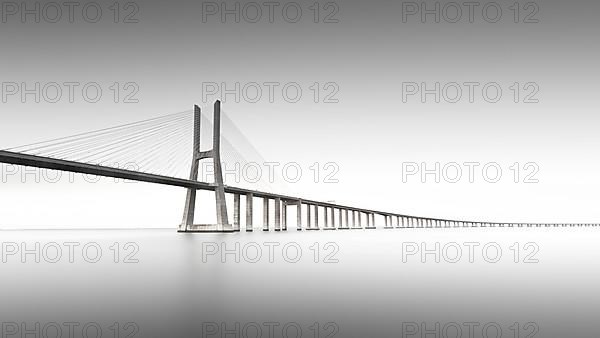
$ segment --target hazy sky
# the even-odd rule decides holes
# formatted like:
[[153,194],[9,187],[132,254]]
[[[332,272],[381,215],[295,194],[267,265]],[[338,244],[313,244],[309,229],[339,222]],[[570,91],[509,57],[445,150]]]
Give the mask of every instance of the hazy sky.
[[[3,8],[0,30],[2,87],[0,149],[188,109],[194,104],[211,103],[223,94],[206,91],[222,83],[230,89],[240,84],[240,102],[231,94],[225,96],[224,110],[268,161],[299,162],[307,176],[313,163],[335,162],[339,168],[337,184],[311,183],[309,179],[290,186],[297,195],[367,207],[428,216],[517,221],[598,221],[598,150],[596,94],[599,71],[597,66],[600,4],[596,1],[551,1],[519,2],[518,16],[511,0],[498,2],[502,13],[493,24],[496,8],[483,1],[473,9],[473,23],[469,22],[469,7],[461,6],[462,16],[453,24],[457,11],[441,0],[439,24],[434,14],[406,13],[416,8],[398,1],[353,1],[319,2],[318,15],[312,3],[281,3],[274,7],[273,23],[269,22],[268,8],[261,4],[262,18],[253,24],[257,9],[240,4],[240,23],[229,13],[222,23],[221,10],[209,2],[185,1],[154,2],[142,1],[127,6],[123,1],[117,15],[109,3],[101,3],[102,14],[93,22],[95,7],[76,7],[70,24],[66,7],[57,23],[51,23],[57,12],[42,5],[39,24],[31,13],[22,18],[20,10]],[[152,224],[169,226],[179,221],[185,191],[156,188],[137,197],[132,188],[129,195],[112,193],[121,189],[36,185],[28,186],[2,184],[1,199],[11,205],[4,218],[19,224],[30,222],[17,217],[32,200],[42,211],[31,214],[36,224],[61,211],[56,201],[77,189],[72,207],[93,210],[92,205],[100,205],[120,217],[106,217],[102,222]],[[456,162],[498,163],[504,174],[497,184],[487,183],[479,173],[472,184],[465,177],[457,183],[435,183],[430,175],[423,184],[418,174],[403,182],[403,163],[425,163],[429,168]],[[56,81],[64,92],[57,103],[50,103],[53,91],[41,95],[39,104],[31,93],[21,103],[22,82],[31,90],[39,82],[41,88]],[[80,89],[91,82],[103,90],[98,103],[86,103]],[[435,94],[427,94],[422,103],[420,83],[430,90],[440,83],[440,103],[435,103]],[[292,97],[296,87],[303,89],[297,103],[281,93],[287,83]],[[538,183],[522,183],[535,168],[523,166],[530,161],[536,165]],[[161,204],[166,209],[146,216],[144,205]],[[73,103],[69,103],[67,82],[77,82]],[[486,102],[499,86],[503,92],[496,103]],[[475,82],[473,103],[469,103],[467,83]],[[514,183],[513,163],[519,162],[519,183]],[[114,83],[120,84],[118,103],[114,103]],[[267,83],[276,82],[272,103]],[[256,82],[264,94],[254,102]],[[56,215],[56,222],[77,223],[77,218],[65,220]],[[297,23],[292,22],[298,6],[302,11]],[[453,103],[457,85],[463,95]],[[138,215],[130,216],[125,206],[134,208]],[[435,8],[434,1],[427,1],[427,9]],[[484,98],[481,88],[491,86]],[[235,9],[235,2],[227,2],[227,8]],[[111,202],[124,207],[116,211]],[[315,87],[320,95],[315,104]],[[417,87],[415,95],[406,94]],[[30,9],[36,2],[27,1]]]

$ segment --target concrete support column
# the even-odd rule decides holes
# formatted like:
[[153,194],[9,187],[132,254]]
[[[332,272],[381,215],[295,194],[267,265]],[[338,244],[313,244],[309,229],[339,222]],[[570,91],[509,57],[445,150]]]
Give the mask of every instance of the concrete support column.
[[324,209],[324,229],[328,229],[329,225],[328,227],[328,207],[325,206]]
[[275,217],[275,231],[280,231],[281,229],[281,199],[279,198],[275,198],[275,205],[274,209]]
[[240,219],[241,215],[240,210],[240,195],[238,194],[234,194],[234,231],[240,231]]
[[326,206],[324,207],[325,213],[325,225],[324,230],[334,230],[336,229],[335,224],[335,208]]
[[246,231],[250,232],[253,231],[253,194],[251,193],[247,193],[246,196]]
[[302,218],[301,213],[302,209],[302,205],[301,201],[297,201],[297,230],[300,231],[302,230]]
[[[199,163],[198,156],[200,147],[201,109],[195,104],[194,109],[193,141],[193,152],[191,169],[189,179],[192,181],[197,181],[198,177]],[[190,226],[192,226],[194,222],[194,218],[197,190],[190,188],[187,192],[182,223],[180,225],[178,231],[185,232],[189,230]]]
[[315,216],[314,214],[315,225],[316,229],[314,230],[318,230],[320,229],[319,226],[319,215],[318,217],[319,208],[318,210],[319,206],[317,205],[315,205]]
[[369,219],[368,228],[370,229],[374,229],[376,228],[375,223],[375,214],[373,213],[368,213],[367,216]]
[[306,204],[307,212],[307,221],[306,228],[307,230],[311,230],[312,226],[311,210],[311,206],[310,204]]
[[269,199],[267,198],[263,198],[263,231],[269,231]]
[[339,213],[339,218],[338,229],[344,229],[343,216],[343,209],[338,209]]
[[335,209],[333,206],[331,209],[331,216],[330,214],[331,220],[331,228],[334,229],[336,228],[335,219]]
[[286,201],[282,201],[282,229],[283,231],[287,231],[287,205],[288,205]]
[[221,226],[225,226],[229,225],[225,195],[223,178],[221,165],[220,152],[220,120],[221,118],[220,107],[221,102],[217,100],[214,105],[213,118],[213,144],[212,155],[214,168],[215,190],[217,217],[217,225]]
[[350,222],[349,215],[349,210],[347,209],[344,210],[345,224],[343,225],[343,229],[349,229]]
[[356,226],[356,211],[354,210],[350,211],[352,212],[352,228],[355,228]]

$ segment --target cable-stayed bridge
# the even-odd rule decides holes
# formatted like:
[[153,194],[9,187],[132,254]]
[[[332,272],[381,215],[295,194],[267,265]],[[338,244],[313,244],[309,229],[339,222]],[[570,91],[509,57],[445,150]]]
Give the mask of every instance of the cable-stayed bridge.
[[[288,231],[288,225],[295,223],[296,230],[377,229],[376,223],[386,228],[438,228],[471,227],[548,227],[598,226],[597,224],[533,223],[508,223],[445,219],[424,217],[367,209],[314,200],[266,191],[268,187],[263,190],[230,186],[223,182],[222,155],[239,162],[242,156],[221,134],[221,104],[218,100],[213,106],[212,137],[212,148],[203,151],[201,147],[209,133],[202,131],[211,124],[202,114],[201,107],[195,106],[193,110],[145,120],[18,147],[0,150],[0,163],[25,166],[122,179],[185,188],[187,192],[182,221],[178,228],[179,232],[215,232],[254,231],[254,206],[257,201],[262,201],[262,230]],[[215,195],[216,215],[216,224],[194,224],[197,190],[213,191]],[[212,160],[214,183],[198,181],[201,160]],[[231,219],[225,194],[233,195],[233,211]],[[296,220],[290,223],[287,210],[296,207]],[[143,170],[151,165],[155,168],[160,167],[160,173]],[[242,139],[243,143],[250,151],[254,151],[249,141]],[[124,168],[118,163],[134,163],[133,168]],[[245,203],[245,218],[241,214],[241,202]],[[188,168],[189,176],[181,172],[181,168]],[[274,204],[273,220],[269,209]]]

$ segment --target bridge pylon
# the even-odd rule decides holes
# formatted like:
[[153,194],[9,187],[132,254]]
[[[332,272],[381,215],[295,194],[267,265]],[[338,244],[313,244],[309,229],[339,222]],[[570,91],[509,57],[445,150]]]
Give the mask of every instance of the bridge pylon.
[[233,226],[229,223],[225,195],[225,190],[222,172],[220,153],[221,133],[220,127],[221,115],[221,102],[217,100],[214,105],[213,134],[213,142],[212,149],[205,151],[201,151],[200,143],[201,121],[201,109],[196,105],[194,106],[193,145],[193,153],[190,176],[190,181],[198,181],[199,162],[204,159],[213,158],[216,211],[217,224],[194,224],[195,209],[197,189],[188,187],[182,223],[179,225],[178,232],[231,232],[235,231]]

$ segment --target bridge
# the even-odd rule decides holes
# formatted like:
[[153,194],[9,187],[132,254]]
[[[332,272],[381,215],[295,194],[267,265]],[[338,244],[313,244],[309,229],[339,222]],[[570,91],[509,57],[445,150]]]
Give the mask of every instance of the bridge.
[[[178,123],[186,123],[187,119],[178,114],[138,122],[9,149],[0,150],[0,163],[85,174],[185,188],[187,193],[184,205],[183,218],[178,227],[178,232],[236,232],[242,230],[242,222],[246,231],[254,231],[254,205],[257,199],[262,201],[263,213],[262,230],[288,231],[288,207],[296,208],[296,230],[330,230],[377,229],[376,221],[386,229],[403,228],[507,227],[554,227],[599,226],[595,223],[511,223],[445,219],[424,217],[361,208],[245,188],[224,185],[221,158],[221,102],[216,100],[213,109],[212,149],[201,150],[201,108],[196,105],[193,111],[193,133],[190,174],[188,179],[86,162],[82,160],[98,155],[104,158],[117,152],[116,148],[136,149],[145,145],[144,138],[150,136],[157,138],[175,129]],[[215,195],[216,224],[194,224],[196,196],[198,190],[212,191]],[[198,180],[200,160],[212,159],[214,171],[214,183],[202,182]],[[233,195],[233,218],[229,219],[229,211],[225,194]],[[274,201],[274,220],[270,219],[270,203]],[[241,216],[242,197],[245,203],[245,221]],[[63,158],[70,154],[79,154],[79,160]],[[318,217],[321,212],[324,218]]]

